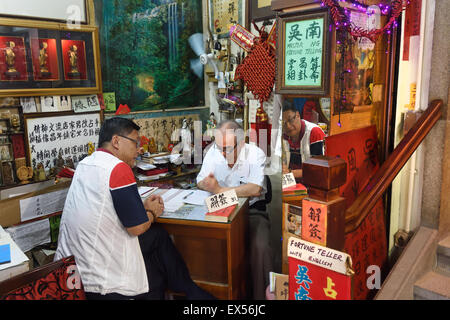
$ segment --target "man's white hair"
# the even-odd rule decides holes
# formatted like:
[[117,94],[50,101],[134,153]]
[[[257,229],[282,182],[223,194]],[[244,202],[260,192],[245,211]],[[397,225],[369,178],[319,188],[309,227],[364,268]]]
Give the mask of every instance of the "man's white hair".
[[239,123],[238,123],[234,120],[225,120],[220,123],[219,124],[216,129],[216,135],[220,135],[224,136],[226,134],[231,134],[235,135],[237,139],[237,143],[240,143],[245,138],[245,134],[243,129]]

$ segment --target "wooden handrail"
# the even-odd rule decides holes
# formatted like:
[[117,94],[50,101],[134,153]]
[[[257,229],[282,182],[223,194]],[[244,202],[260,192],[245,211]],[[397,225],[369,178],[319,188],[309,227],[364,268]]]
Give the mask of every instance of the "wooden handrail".
[[428,108],[409,131],[370,180],[366,187],[359,195],[350,207],[346,209],[345,220],[345,233],[349,233],[353,231],[357,228],[379,200],[395,178],[399,172],[442,115],[441,108],[443,104],[442,100],[433,100],[430,104]]

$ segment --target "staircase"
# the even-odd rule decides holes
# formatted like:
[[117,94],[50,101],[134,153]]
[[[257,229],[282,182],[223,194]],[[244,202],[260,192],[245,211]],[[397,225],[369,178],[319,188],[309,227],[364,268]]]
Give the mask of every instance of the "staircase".
[[436,251],[436,263],[432,270],[427,272],[415,282],[413,290],[414,300],[450,300],[450,235],[449,235],[438,243]]

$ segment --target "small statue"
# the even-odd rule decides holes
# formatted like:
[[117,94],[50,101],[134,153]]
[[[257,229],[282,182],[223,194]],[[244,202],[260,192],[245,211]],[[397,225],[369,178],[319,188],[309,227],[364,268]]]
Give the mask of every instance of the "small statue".
[[46,42],[42,42],[40,45],[39,57],[40,73],[42,77],[49,77],[51,74],[48,69],[48,52],[47,54],[48,43]]
[[10,120],[11,126],[13,130],[14,131],[16,132],[20,130],[20,118],[18,114],[12,114]]
[[92,142],[88,142],[88,155],[91,155],[94,151],[95,153],[95,146]]
[[191,147],[192,143],[192,138],[191,131],[189,127],[186,119],[183,119],[183,122],[180,134],[181,135],[181,139],[182,147],[183,157],[188,158],[190,158],[192,149]]
[[29,181],[33,176],[33,169],[30,167],[24,166],[22,166],[18,168],[16,172],[17,174],[18,179],[22,182],[19,183],[24,184],[29,183]]
[[11,77],[16,77],[20,75],[20,74],[15,67],[15,63],[16,55],[14,51],[15,45],[14,41],[9,41],[6,43],[8,47],[5,50],[5,59],[7,66],[7,70],[5,73],[6,76]]
[[156,142],[155,144],[155,139],[152,137],[149,139],[148,150],[151,154],[154,154],[158,152]]
[[56,160],[56,167],[57,173],[60,173],[58,172],[64,168],[64,166],[65,162],[62,156],[62,152],[60,152],[57,159]]
[[209,120],[207,120],[206,127],[207,129],[204,135],[209,137],[212,139],[214,139],[214,129],[215,129],[217,125],[217,121],[216,121],[214,112],[211,112]]
[[80,73],[78,69],[78,54],[77,50],[78,50],[76,45],[72,45],[69,50],[68,52],[70,67],[71,71],[67,74],[71,77],[79,77],[80,75]]
[[13,175],[12,164],[9,162],[3,162],[2,165],[2,169],[3,183],[6,185],[14,184],[14,179]]
[[75,169],[73,159],[71,157],[67,157],[65,161],[66,162],[66,166],[72,169]]
[[37,176],[38,176],[37,180],[40,181],[45,181],[47,179],[44,167],[45,166],[41,163],[40,162],[37,166]]
[[34,165],[33,172],[33,180],[34,182],[38,182],[39,180],[37,167],[35,166]]

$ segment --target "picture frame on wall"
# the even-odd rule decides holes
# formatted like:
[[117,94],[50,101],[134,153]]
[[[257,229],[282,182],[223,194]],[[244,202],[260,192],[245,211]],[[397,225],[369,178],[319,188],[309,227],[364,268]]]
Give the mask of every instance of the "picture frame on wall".
[[329,25],[330,25],[328,10],[321,9],[297,13],[287,14],[277,17],[278,34],[277,63],[276,93],[283,94],[299,94],[323,96],[328,94],[329,87],[330,39]]
[[67,81],[73,81],[86,80],[87,78],[86,57],[85,42],[81,40],[62,39],[61,42],[62,53],[63,57],[64,75],[64,79]]
[[83,26],[75,30],[66,30],[65,26],[44,24],[40,22],[31,23],[24,20],[18,20],[17,25],[0,19],[0,79],[0,97],[15,96],[46,96],[69,95],[97,94],[101,92],[101,72],[99,56],[98,27]]
[[2,53],[0,64],[0,82],[6,83],[15,82],[20,82],[28,80],[28,68],[26,59],[27,57],[27,50],[25,46],[24,36],[4,34],[0,36],[0,50]]
[[32,38],[31,41],[32,63],[33,67],[33,76],[35,81],[58,81],[60,78],[58,53],[57,52],[57,40],[54,38]]
[[67,23],[87,24],[88,16],[86,0],[59,0],[55,2],[54,0],[39,0],[39,5],[36,7],[36,0],[2,0],[2,8],[0,16],[27,19],[61,22]]
[[276,14],[276,12],[271,10],[271,0],[249,0],[249,22],[255,21],[255,22],[263,20],[271,19],[275,18]]
[[243,19],[242,0],[208,0],[209,10],[209,26],[213,34],[217,34],[219,38],[229,38],[229,30],[230,26],[237,24],[243,25]]

